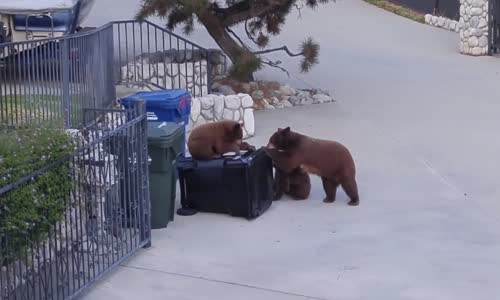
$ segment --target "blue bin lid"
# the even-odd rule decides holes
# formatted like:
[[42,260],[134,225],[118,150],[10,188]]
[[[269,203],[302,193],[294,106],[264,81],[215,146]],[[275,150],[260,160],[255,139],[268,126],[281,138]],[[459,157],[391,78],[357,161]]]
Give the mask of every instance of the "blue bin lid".
[[147,91],[138,92],[129,96],[123,98],[119,101],[126,107],[127,107],[130,101],[138,100],[142,100],[146,102],[146,107],[152,108],[171,109],[177,109],[184,101],[188,101],[189,107],[191,98],[189,92],[183,89],[173,89],[169,90]]

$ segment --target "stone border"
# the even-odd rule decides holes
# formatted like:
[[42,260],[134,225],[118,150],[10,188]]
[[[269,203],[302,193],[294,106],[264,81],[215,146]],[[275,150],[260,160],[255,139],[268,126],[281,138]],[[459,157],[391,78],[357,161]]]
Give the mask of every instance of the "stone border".
[[488,54],[488,48],[489,44],[488,35],[488,0],[460,0],[460,38],[460,52],[463,54],[477,56]]
[[438,16],[430,14],[426,14],[425,17],[425,23],[428,25],[440,28],[451,31],[458,32],[460,31],[459,21],[440,16]]
[[217,82],[212,85],[213,93],[221,95],[229,95],[241,93],[252,95],[251,96],[254,101],[254,110],[269,109],[279,109],[287,107],[334,102],[334,99],[325,91],[314,89],[305,89],[299,90],[285,84],[280,84],[276,82],[266,81],[262,81],[246,83],[239,82],[232,80],[228,80],[225,82]]

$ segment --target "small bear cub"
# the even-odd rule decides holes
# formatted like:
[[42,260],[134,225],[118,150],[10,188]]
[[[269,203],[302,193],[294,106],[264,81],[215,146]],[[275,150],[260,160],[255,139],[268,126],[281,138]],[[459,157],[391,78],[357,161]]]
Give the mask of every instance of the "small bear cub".
[[242,150],[255,151],[255,147],[247,143],[242,141],[243,133],[241,124],[235,121],[226,120],[204,124],[196,127],[192,130],[187,143],[189,152],[194,159],[199,160],[208,160],[219,157],[228,152],[234,152],[238,153]]

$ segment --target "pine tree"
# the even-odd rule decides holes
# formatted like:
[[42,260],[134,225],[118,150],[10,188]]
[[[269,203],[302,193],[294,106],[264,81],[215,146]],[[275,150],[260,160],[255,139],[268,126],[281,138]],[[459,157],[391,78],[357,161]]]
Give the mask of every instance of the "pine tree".
[[[172,30],[181,25],[185,34],[193,32],[195,21],[201,23],[223,51],[227,54],[233,64],[231,74],[234,78],[247,81],[253,79],[253,73],[261,68],[263,64],[279,68],[287,72],[280,66],[280,62],[273,62],[261,56],[264,54],[283,50],[287,55],[294,57],[302,57],[300,68],[302,72],[307,72],[318,62],[319,46],[312,38],[306,38],[302,43],[297,54],[291,51],[285,46],[266,50],[270,37],[279,34],[287,16],[293,8],[302,9],[298,0],[223,0],[225,5],[207,0],[143,0],[137,19],[142,19],[152,16],[159,16],[167,19],[167,29]],[[254,52],[231,28],[240,24],[244,24],[246,35],[259,49]],[[324,4],[334,0],[303,0],[308,8],[315,8],[320,4]]]

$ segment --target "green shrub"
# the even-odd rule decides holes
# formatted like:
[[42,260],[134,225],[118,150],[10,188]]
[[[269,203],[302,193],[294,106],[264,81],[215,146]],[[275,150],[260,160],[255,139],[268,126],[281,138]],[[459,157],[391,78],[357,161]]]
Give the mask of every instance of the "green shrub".
[[51,227],[61,219],[69,203],[72,186],[70,161],[67,156],[75,150],[75,141],[64,130],[53,126],[46,126],[42,127],[26,127],[15,130],[4,130],[0,132],[0,187],[4,187],[17,181],[51,164],[56,164],[41,175],[33,178],[29,181],[7,192],[0,195],[0,250],[0,265],[13,258],[24,248],[29,247],[46,238]]

